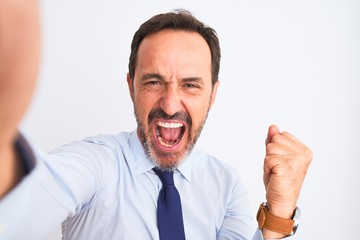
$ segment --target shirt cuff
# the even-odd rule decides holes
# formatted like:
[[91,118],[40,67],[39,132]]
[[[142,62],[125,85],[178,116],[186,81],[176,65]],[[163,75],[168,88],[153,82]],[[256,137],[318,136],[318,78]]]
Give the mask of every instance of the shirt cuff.
[[[253,240],[279,240],[279,239],[263,238],[262,231],[259,229],[257,229],[253,238]],[[293,238],[293,236],[286,236],[288,237],[280,238],[281,239],[292,240]]]
[[18,134],[15,144],[15,147],[20,159],[19,160],[21,163],[24,169],[26,175],[30,173],[34,168],[36,163],[35,156],[28,142],[24,137],[22,134]]

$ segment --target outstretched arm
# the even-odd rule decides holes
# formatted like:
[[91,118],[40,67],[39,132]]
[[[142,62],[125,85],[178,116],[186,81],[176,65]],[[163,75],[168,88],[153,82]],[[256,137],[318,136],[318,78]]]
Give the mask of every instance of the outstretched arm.
[[40,49],[39,2],[36,0],[0,0],[0,198],[12,189],[20,180],[23,175],[21,164],[17,158],[14,144],[17,134],[18,126],[30,102],[37,77]]

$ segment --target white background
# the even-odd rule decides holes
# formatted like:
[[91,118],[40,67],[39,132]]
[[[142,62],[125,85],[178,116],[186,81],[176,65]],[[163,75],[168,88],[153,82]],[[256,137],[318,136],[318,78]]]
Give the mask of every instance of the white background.
[[[62,144],[91,135],[133,130],[136,126],[126,82],[127,66],[132,36],[142,22],[156,14],[179,8],[186,8],[201,20],[215,29],[221,41],[222,55],[218,96],[199,141],[197,147],[206,151],[229,163],[237,169],[250,190],[253,211],[255,216],[258,205],[265,200],[262,182],[262,165],[264,154],[264,143],[268,126],[275,123],[283,130],[291,132],[310,147],[314,153],[314,158],[303,187],[299,202],[303,215],[296,239],[355,239],[359,225],[360,145],[359,141],[360,131],[360,5],[359,1],[319,1],[193,1],[145,0],[141,1],[99,0],[42,0],[43,40],[42,64],[36,93],[31,106],[22,124],[22,130],[41,148],[48,151]],[[60,239],[59,229],[48,239]]]

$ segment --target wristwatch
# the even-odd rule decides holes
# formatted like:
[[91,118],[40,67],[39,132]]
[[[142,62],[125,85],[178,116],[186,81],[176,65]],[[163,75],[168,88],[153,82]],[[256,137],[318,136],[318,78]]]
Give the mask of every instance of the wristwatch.
[[257,213],[257,217],[258,225],[259,229],[263,229],[264,227],[269,230],[287,235],[294,235],[298,227],[300,219],[301,213],[300,209],[297,206],[294,211],[293,218],[291,219],[282,218],[274,215],[270,213],[266,206],[266,202],[262,203],[260,206]]

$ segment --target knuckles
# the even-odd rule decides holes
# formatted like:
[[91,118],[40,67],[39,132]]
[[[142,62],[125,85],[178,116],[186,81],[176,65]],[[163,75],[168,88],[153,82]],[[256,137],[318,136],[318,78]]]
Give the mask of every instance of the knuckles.
[[265,185],[267,201],[275,205],[292,202],[296,205],[296,202],[299,196],[303,182],[305,178],[308,169],[313,159],[313,153],[311,149],[286,132],[282,132],[281,134],[274,135],[269,143],[266,144],[266,153],[264,161],[264,173],[263,180]]
[[[266,152],[266,157],[270,156],[274,156],[275,160],[278,156],[280,160],[280,156],[286,156],[290,157],[294,159],[298,159],[298,161],[302,161],[306,166],[309,166],[313,158],[313,153],[311,149],[305,145],[299,142],[300,143],[290,144],[285,144],[284,141],[286,141],[285,137],[281,135],[275,135],[272,139],[270,143],[266,144],[265,148]],[[273,159],[274,158],[267,158],[269,159]]]
[[312,153],[310,149],[308,152],[302,154],[296,153],[291,154],[282,156],[276,155],[265,155],[264,168],[270,169],[273,174],[275,171],[278,176],[285,176],[289,178],[293,177],[304,176],[306,174],[310,164],[312,160]]
[[271,142],[274,143],[276,143],[281,142],[284,137],[283,135],[277,134],[275,135],[271,138]]

